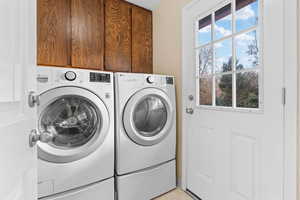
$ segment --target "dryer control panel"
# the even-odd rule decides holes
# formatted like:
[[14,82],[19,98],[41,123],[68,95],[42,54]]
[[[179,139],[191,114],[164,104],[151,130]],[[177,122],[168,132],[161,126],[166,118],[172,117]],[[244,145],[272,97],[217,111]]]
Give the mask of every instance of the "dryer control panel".
[[173,76],[160,75],[154,74],[145,74],[125,73],[116,73],[115,76],[118,77],[118,81],[121,81],[127,84],[127,87],[135,87],[138,85],[148,87],[174,87],[175,83],[175,80]]
[[172,85],[174,84],[174,80],[173,77],[168,77],[167,75],[167,77],[149,75],[149,76],[146,77],[146,82],[149,84],[154,84],[163,85],[165,84]]
[[174,78],[172,77],[166,77],[166,83],[170,85],[173,85],[174,83]]

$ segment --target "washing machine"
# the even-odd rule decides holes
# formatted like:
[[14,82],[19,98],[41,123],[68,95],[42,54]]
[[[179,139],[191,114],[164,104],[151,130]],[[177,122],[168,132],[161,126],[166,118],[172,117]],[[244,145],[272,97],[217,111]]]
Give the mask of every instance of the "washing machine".
[[38,142],[38,196],[40,199],[67,200],[98,200],[100,196],[102,200],[114,200],[114,93],[113,74],[108,72],[93,71],[77,69],[49,67],[38,67],[37,78],[39,95],[38,118],[38,130],[43,142]]
[[148,200],[167,192],[176,186],[176,125],[176,111],[175,88],[174,76],[125,73],[115,73],[115,78],[116,116],[115,120],[116,124],[116,176],[118,200]]

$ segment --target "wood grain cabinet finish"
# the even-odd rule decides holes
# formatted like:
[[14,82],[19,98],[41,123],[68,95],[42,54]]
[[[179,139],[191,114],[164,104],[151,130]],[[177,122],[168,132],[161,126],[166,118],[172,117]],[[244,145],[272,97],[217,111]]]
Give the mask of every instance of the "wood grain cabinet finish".
[[120,72],[152,73],[153,69],[152,62],[152,12],[129,3],[123,0],[37,0],[38,6],[38,40],[37,42],[38,46],[37,59],[38,65],[72,67],[79,68]]
[[37,16],[38,14],[37,23],[38,24],[37,35],[38,39],[37,44],[37,63],[40,65],[45,65],[64,66],[68,65],[70,61],[68,56],[69,52],[69,48],[70,34],[68,26],[70,22],[70,0],[37,0]]
[[105,70],[112,71],[127,72],[131,72],[131,42],[132,44],[131,35],[131,5],[123,1],[119,0],[106,0],[105,3]]
[[104,62],[104,4],[103,0],[72,0],[71,7],[72,34],[72,54],[71,58],[72,62],[72,66],[76,67],[92,69],[103,70]]
[[135,6],[133,6],[132,9],[132,72],[143,73],[152,73],[153,71],[153,54],[152,31],[152,12]]

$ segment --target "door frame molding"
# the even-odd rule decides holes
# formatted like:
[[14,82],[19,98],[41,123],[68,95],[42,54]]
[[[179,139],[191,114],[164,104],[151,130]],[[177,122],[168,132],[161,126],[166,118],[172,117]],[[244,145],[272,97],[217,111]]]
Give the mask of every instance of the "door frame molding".
[[[288,1],[284,1],[284,25],[285,29],[283,30],[284,34],[284,70],[283,74],[284,78],[284,86],[286,90],[286,98],[284,110],[284,161],[284,187],[283,189],[284,193],[283,200],[297,200],[298,172],[298,161],[297,157],[300,144],[300,137],[298,137],[298,95],[300,91],[298,93],[298,63],[300,67],[300,59],[298,61],[298,56],[300,57],[300,37],[298,37],[298,30],[300,34],[300,20],[298,21],[298,6],[300,8],[296,0],[290,0]],[[183,190],[187,189],[187,136],[185,131],[187,128],[185,124],[186,117],[185,112],[185,106],[184,87],[182,87],[182,103],[181,107],[183,115],[182,118],[182,139],[181,143],[182,147],[181,158],[182,156],[181,169],[181,175],[178,179],[178,184]],[[188,19],[188,14],[191,8],[202,0],[193,0],[185,6],[182,10],[182,74],[185,74],[185,67],[188,61],[185,58],[186,45],[183,43],[191,37],[184,34],[187,29]],[[299,30],[297,29],[299,24]],[[299,78],[300,80],[300,73]],[[299,173],[300,175],[300,168]]]

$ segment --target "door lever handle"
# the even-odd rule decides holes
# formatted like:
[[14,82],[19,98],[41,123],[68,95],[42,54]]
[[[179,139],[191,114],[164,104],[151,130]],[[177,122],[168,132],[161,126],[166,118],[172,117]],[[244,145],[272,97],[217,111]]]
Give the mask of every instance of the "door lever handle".
[[186,113],[192,115],[194,113],[194,109],[192,108],[186,108]]

